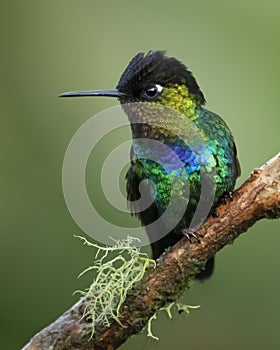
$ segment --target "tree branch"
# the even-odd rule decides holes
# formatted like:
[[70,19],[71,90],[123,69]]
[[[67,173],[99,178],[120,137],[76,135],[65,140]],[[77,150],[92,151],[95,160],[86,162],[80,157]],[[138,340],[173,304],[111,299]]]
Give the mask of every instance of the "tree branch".
[[233,242],[241,233],[245,231],[261,218],[275,219],[280,217],[280,153],[259,169],[254,170],[247,181],[238,189],[234,192],[232,198],[227,200],[225,204],[221,204],[217,210],[217,217],[210,217],[197,232],[203,236],[200,244],[190,244],[186,238],[182,238],[169,252],[163,255],[155,270],[149,272],[141,283],[135,286],[130,292],[123,306],[120,320],[121,324],[113,321],[110,327],[105,329],[101,325],[97,326],[93,339],[89,340],[91,329],[91,324],[82,318],[84,307],[84,300],[82,299],[55,321],[32,338],[23,350],[39,350],[55,349],[114,350],[127,340],[129,336],[139,333],[154,313],[166,304],[178,299],[190,281],[204,268],[206,261],[226,245]]

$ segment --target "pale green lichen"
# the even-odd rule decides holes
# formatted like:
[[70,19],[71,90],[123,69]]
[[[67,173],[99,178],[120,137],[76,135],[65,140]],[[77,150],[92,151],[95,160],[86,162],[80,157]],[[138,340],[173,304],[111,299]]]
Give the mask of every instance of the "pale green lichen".
[[103,247],[90,242],[83,237],[78,237],[87,245],[97,249],[94,264],[81,273],[80,276],[90,271],[96,271],[96,276],[88,290],[79,292],[84,296],[85,306],[83,317],[92,323],[92,330],[91,335],[93,336],[97,324],[104,326],[110,326],[112,319],[121,324],[119,319],[121,307],[125,301],[128,291],[138,282],[142,279],[147,268],[152,266],[155,267],[155,261],[148,258],[146,254],[141,252],[134,244],[137,239],[132,237],[128,237],[123,240],[113,240],[116,245]]
[[[184,304],[179,302],[172,302],[166,306],[159,309],[159,311],[165,311],[170,319],[172,319],[172,313],[171,311],[173,306],[175,306],[178,312],[181,313],[183,312],[184,313],[187,315],[189,315],[190,311],[190,309],[196,309],[200,308],[200,305],[193,306]],[[150,337],[155,340],[159,340],[159,338],[153,334],[152,329],[152,321],[156,319],[157,319],[157,312],[153,314],[153,315],[148,321],[147,332],[147,336]]]
[[201,305],[188,305],[178,302],[175,305],[177,310],[178,310],[179,313],[186,313],[184,314],[189,315],[190,313],[190,309],[197,309],[201,307]]
[[157,319],[157,312],[153,314],[148,321],[147,330],[147,336],[152,338],[153,339],[158,341],[160,339],[154,335],[152,331],[152,321],[156,319]]

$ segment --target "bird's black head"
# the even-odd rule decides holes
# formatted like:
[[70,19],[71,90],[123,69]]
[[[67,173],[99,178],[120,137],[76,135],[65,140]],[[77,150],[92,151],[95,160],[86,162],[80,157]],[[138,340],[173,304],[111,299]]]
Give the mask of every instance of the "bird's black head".
[[[166,57],[163,51],[149,51],[146,55],[140,52],[132,59],[122,75],[115,90],[99,90],[79,91],[67,92],[60,95],[60,97],[102,96],[114,97],[118,98],[123,105],[129,102],[157,101],[167,106],[174,107],[174,99],[176,99],[176,91],[178,99],[177,107],[180,111],[180,105],[183,99],[187,96],[197,104],[202,105],[205,103],[205,99],[195,79],[190,71],[185,67],[183,63],[172,57]],[[181,93],[184,86],[184,94]],[[181,105],[183,112],[185,109]]]
[[167,87],[171,87],[175,85],[185,85],[188,89],[189,93],[201,104],[205,104],[205,99],[195,79],[190,71],[186,68],[184,64],[174,58],[165,57],[164,51],[149,51],[146,55],[142,52],[138,53],[130,62],[121,77],[116,88],[120,92],[129,97],[129,100],[155,100],[163,88]]

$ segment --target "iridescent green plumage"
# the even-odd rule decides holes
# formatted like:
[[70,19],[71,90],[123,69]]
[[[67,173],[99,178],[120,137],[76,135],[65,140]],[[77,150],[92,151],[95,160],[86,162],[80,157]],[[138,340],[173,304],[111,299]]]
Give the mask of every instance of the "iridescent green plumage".
[[[208,214],[212,212],[222,198],[233,190],[236,179],[240,172],[234,141],[229,129],[223,120],[217,115],[202,107],[205,101],[204,97],[191,73],[176,59],[166,58],[161,51],[152,52],[146,54],[138,54],[131,62],[121,78],[116,89],[126,94],[126,98],[119,98],[131,122],[133,139],[131,166],[127,174],[127,193],[132,212],[136,213],[144,226],[152,242],[153,257],[157,258],[167,247],[177,242],[187,229],[196,227],[200,224],[199,219],[206,219],[202,215],[191,225],[200,200],[210,208]],[[139,184],[146,179],[151,180],[155,186],[147,182],[146,195],[155,196],[153,204],[141,213],[134,202],[140,199]],[[140,137],[155,140],[168,147],[172,151],[167,157],[161,149],[157,151],[158,159],[150,160],[149,145],[137,142]],[[179,223],[163,238],[155,240],[163,230],[163,226],[176,215],[175,209],[186,205],[186,209]],[[170,204],[171,193],[177,204],[162,223],[151,228],[148,226],[163,215]],[[201,277],[206,277],[211,273],[213,266],[212,260]],[[207,183],[207,193],[202,191],[202,176]],[[129,102],[141,104],[137,106],[130,107]],[[177,156],[182,163],[176,164]]]

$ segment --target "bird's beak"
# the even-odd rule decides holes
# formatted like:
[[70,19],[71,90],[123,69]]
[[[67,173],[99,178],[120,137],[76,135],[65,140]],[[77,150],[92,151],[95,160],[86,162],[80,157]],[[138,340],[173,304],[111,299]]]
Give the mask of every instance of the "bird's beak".
[[102,96],[119,98],[123,98],[127,95],[117,90],[90,90],[88,91],[82,91],[66,92],[59,95],[59,97],[76,97],[95,96]]

